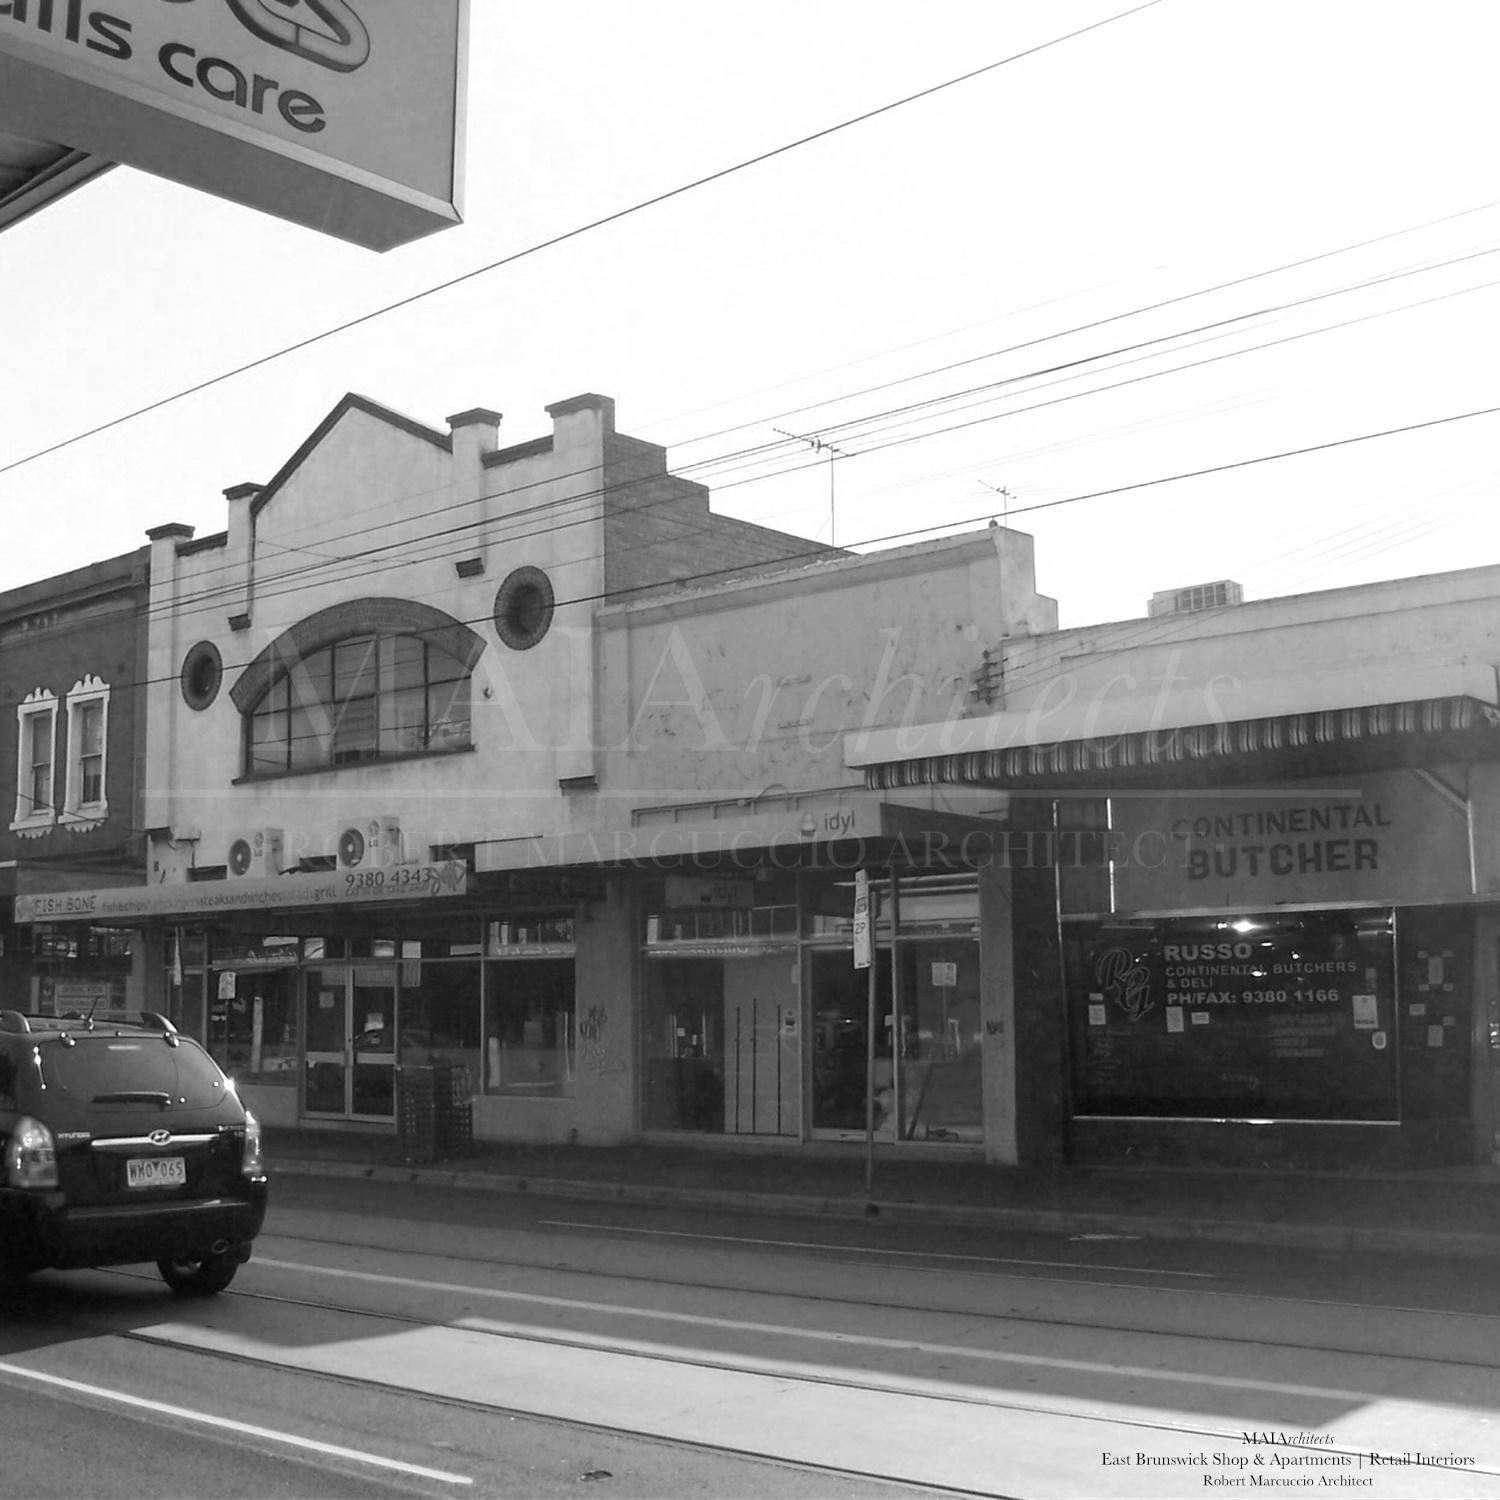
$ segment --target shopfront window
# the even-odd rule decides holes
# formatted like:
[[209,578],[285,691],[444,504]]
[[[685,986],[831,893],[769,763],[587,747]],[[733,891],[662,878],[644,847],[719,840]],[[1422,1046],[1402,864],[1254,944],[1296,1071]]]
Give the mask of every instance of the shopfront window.
[[579,1041],[575,981],[574,919],[570,912],[517,912],[484,923],[484,1075],[486,1093],[538,1099],[573,1097],[576,1089]]
[[[221,1065],[245,1082],[294,1086],[306,1075],[302,1109],[307,1113],[364,1118],[387,1117],[399,1068],[446,1064],[463,1070],[473,1091],[535,1099],[573,1096],[578,1068],[579,1026],[575,995],[573,912],[552,910],[489,919],[476,912],[429,918],[397,935],[365,933],[281,938],[179,931],[168,940],[163,980],[182,1028],[202,1036]],[[298,1036],[299,1016],[305,1018],[306,1035]]]
[[576,1085],[574,964],[572,958],[539,958],[489,962],[486,966],[486,1074],[487,1092],[525,1097],[572,1097]]
[[274,967],[216,967],[210,982],[214,988],[209,1007],[208,1049],[224,1070],[238,1081],[294,1087],[297,1082],[298,1056],[296,966],[294,962]]
[[652,1130],[783,1136],[801,1135],[801,1038],[795,877],[788,871],[771,880],[673,877],[647,888],[643,946],[646,965],[644,1049],[644,1125]]
[[31,937],[33,954],[32,995],[22,1008],[37,1010],[40,1014],[83,1015],[124,1010],[136,935],[129,929],[70,925],[53,927],[37,926]]
[[401,943],[402,957],[400,965],[401,992],[398,1052],[401,1065],[444,1063],[466,1069],[474,1086],[481,1076],[481,965],[477,958],[425,957],[422,950],[439,945],[415,940]]
[[1184,918],[1064,922],[1063,935],[1075,1111],[1079,1116],[1334,1121],[1394,1121],[1398,1116],[1393,914],[1387,910],[1288,913],[1234,912]]
[[897,945],[901,1024],[899,1055],[900,1138],[908,1141],[982,1141],[981,1039],[978,943],[967,940],[903,941]]

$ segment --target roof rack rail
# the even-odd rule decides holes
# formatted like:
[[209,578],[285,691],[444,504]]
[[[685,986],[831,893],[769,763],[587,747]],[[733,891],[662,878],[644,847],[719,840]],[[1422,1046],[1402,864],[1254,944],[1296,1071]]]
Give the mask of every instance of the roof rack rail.
[[0,1030],[15,1032],[28,1032],[32,1029],[28,1017],[22,1012],[12,1009],[2,1009],[0,1013]]
[[141,1025],[159,1030],[169,1035],[177,1035],[177,1029],[170,1019],[163,1014],[153,1011],[140,1011]]

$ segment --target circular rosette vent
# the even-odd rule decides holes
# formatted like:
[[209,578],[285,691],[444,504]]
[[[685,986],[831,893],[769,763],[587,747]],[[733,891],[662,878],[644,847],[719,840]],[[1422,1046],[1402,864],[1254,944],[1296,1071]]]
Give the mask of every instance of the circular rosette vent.
[[528,565],[512,570],[497,591],[494,607],[494,622],[499,639],[511,649],[519,651],[529,650],[542,640],[550,627],[555,607],[554,592],[548,575],[540,568]]
[[198,711],[206,709],[215,701],[223,679],[222,659],[218,649],[211,641],[197,642],[186,654],[181,668],[180,681],[183,698],[189,707]]

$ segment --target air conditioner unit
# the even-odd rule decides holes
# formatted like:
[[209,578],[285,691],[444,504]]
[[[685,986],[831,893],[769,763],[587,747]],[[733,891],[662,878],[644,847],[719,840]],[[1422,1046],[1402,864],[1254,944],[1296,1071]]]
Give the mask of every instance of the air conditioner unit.
[[387,815],[370,818],[344,828],[337,842],[337,861],[339,869],[387,868],[401,863],[402,849],[399,818]]
[[237,834],[230,841],[227,856],[227,868],[229,876],[235,878],[268,878],[281,874],[283,870],[284,835],[281,829],[258,829]]

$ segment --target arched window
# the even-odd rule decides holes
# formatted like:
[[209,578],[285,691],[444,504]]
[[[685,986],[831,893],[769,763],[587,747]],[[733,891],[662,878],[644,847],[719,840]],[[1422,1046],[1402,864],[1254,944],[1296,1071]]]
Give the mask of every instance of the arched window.
[[370,634],[345,638],[279,665],[262,697],[246,712],[245,774],[269,775],[383,759],[467,749],[471,745],[470,666],[422,637],[400,634]]

